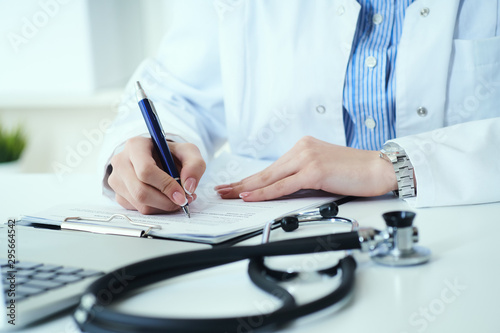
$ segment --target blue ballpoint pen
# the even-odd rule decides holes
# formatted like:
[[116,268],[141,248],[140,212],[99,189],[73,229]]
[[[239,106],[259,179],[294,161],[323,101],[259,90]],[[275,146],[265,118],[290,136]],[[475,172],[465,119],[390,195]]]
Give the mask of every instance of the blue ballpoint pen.
[[[141,86],[139,80],[136,83],[136,97],[150,134],[153,140],[153,144],[161,162],[162,169],[166,172],[182,186],[177,168],[175,164],[166,140],[164,136],[164,132],[159,118],[153,105],[152,101],[148,99],[144,91]],[[181,206],[185,214],[190,217],[189,207],[187,203],[185,205]]]

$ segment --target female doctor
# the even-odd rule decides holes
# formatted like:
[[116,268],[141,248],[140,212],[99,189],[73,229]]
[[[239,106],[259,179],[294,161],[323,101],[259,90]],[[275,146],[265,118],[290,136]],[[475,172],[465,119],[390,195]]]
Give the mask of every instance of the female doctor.
[[[318,189],[342,195],[375,196],[399,189],[399,196],[417,207],[482,203],[500,201],[500,0],[485,0],[479,5],[473,0],[402,1],[364,0],[337,0],[247,1],[241,0],[195,1],[172,1],[173,20],[156,57],[143,62],[132,77],[119,108],[119,114],[108,134],[102,151],[105,192],[126,208],[146,214],[176,210],[188,200],[196,200],[196,188],[205,170],[205,161],[227,140],[233,153],[276,161],[268,168],[239,182],[219,185],[216,189],[222,198],[241,198],[246,201],[270,200],[303,189]],[[135,99],[134,83],[139,80],[154,104],[169,138],[172,152],[179,162],[182,187],[156,165],[152,152],[153,146]]]

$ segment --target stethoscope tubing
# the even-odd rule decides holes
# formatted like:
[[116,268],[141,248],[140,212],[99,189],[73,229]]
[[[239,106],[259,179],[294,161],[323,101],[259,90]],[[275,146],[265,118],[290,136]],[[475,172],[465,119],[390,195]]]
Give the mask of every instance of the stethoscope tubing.
[[[355,249],[360,249],[358,232],[350,232],[331,234],[279,241],[265,244],[248,246],[239,246],[228,248],[216,248],[164,256],[129,265],[107,274],[97,280],[87,288],[91,292],[97,292],[106,287],[107,277],[112,277],[124,270],[131,275],[138,276],[137,281],[143,281],[148,284],[158,282],[162,280],[221,265],[253,257],[259,257],[302,254],[318,252],[335,251]],[[145,286],[137,282],[124,287],[130,291]]]
[[[260,245],[210,249],[164,256],[129,265],[104,275],[89,286],[82,298],[89,294],[95,296],[95,303],[86,308],[82,306],[82,301],[77,311],[86,311],[87,319],[79,324],[81,329],[93,332],[135,332],[139,331],[160,332],[167,330],[178,332],[221,332],[234,330],[236,321],[250,320],[253,316],[233,318],[196,319],[186,318],[151,318],[119,313],[110,309],[108,305],[117,301],[136,289],[167,279],[217,266],[242,260],[262,257],[313,253],[318,252],[346,250],[360,248],[358,232],[347,232],[280,241]],[[354,280],[355,261],[350,255],[339,261],[339,267],[342,271],[342,281],[340,286],[333,292],[317,300],[299,307],[288,306],[285,310],[286,304],[278,310],[262,317],[262,327],[272,324],[279,324],[300,316],[314,312],[338,301],[344,297],[352,287]],[[132,277],[119,293],[113,294],[112,300],[99,300],[99,294],[104,290],[108,290],[116,280],[116,276],[124,273]]]

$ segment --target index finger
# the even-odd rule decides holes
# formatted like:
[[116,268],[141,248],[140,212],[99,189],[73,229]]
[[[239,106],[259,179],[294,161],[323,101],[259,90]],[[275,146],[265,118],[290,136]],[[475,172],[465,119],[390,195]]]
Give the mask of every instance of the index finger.
[[251,191],[271,185],[276,183],[299,172],[300,168],[300,164],[295,160],[291,160],[285,155],[263,170],[257,173],[245,178],[240,181],[229,184],[219,185],[214,188],[222,198],[237,198],[240,193]]
[[254,190],[250,192],[243,192],[239,194],[240,198],[247,202],[262,201],[270,200],[278,198],[295,192],[302,189],[302,183],[300,180],[301,175],[298,173],[279,180],[267,186]]

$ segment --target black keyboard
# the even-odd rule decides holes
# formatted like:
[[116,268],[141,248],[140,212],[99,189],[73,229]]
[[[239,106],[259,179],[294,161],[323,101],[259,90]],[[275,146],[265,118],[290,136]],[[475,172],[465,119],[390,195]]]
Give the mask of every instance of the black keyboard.
[[[18,302],[39,294],[73,283],[78,282],[86,278],[104,274],[104,272],[79,268],[30,262],[17,262],[13,269],[8,265],[6,260],[0,259],[1,274],[6,303],[13,298]],[[13,297],[12,289],[15,285],[15,297]]]

